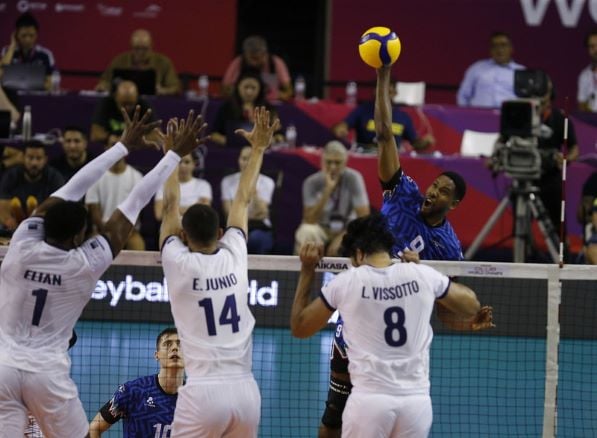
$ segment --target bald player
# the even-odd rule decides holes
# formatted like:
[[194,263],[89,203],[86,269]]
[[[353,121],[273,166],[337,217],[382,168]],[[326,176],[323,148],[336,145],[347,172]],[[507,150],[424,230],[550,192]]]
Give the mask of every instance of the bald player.
[[125,52],[116,56],[102,75],[99,82],[96,86],[96,90],[101,91],[111,91],[113,76],[114,69],[145,70],[154,70],[156,74],[156,93],[159,95],[166,95],[177,94],[181,92],[181,84],[176,71],[170,59],[163,54],[159,53],[153,51],[153,41],[150,32],[144,29],[138,29],[132,33],[130,41],[130,51]]
[[181,156],[188,154],[197,146],[197,136],[205,127],[200,116],[195,120],[191,111],[188,121],[180,131],[168,133],[173,148],[160,161],[136,186],[131,193],[118,207],[106,225],[105,234],[85,239],[87,211],[79,201],[93,183],[113,165],[132,150],[156,146],[145,141],[145,136],[158,126],[160,122],[149,122],[150,114],[140,115],[140,108],[136,108],[131,122],[126,114],[127,126],[120,142],[89,163],[73,176],[68,183],[55,192],[41,204],[31,217],[22,222],[14,234],[0,269],[0,431],[7,437],[23,436],[28,410],[38,422],[44,435],[51,437],[85,437],[88,433],[87,417],[78,396],[76,386],[70,377],[70,361],[67,350],[75,323],[89,300],[98,280],[124,245],[142,209],[177,166]]

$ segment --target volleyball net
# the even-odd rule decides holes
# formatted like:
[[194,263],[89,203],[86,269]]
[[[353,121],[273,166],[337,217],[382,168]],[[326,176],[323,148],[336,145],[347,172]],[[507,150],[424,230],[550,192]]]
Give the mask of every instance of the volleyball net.
[[[433,317],[434,337],[431,350],[431,393],[434,415],[431,436],[448,437],[508,436],[513,437],[568,437],[597,436],[597,272],[594,267],[520,264],[463,262],[429,262],[431,266],[469,286],[476,292],[482,305],[493,305],[495,329],[473,333],[455,332],[445,328]],[[156,337],[161,330],[173,324],[166,284],[157,252],[123,252],[98,283],[77,327],[78,342],[71,350],[73,377],[79,388],[80,397],[91,420],[122,382],[158,372],[158,365],[154,357]],[[262,412],[259,437],[297,437],[316,436],[328,391],[329,377],[329,353],[334,331],[333,324],[310,339],[303,340],[292,338],[289,328],[290,311],[300,267],[298,257],[272,256],[250,256],[248,300],[256,320],[254,335],[253,369],[262,394]],[[313,295],[338,272],[348,268],[348,259],[326,258],[320,263]],[[116,424],[103,437],[121,436],[122,425]]]

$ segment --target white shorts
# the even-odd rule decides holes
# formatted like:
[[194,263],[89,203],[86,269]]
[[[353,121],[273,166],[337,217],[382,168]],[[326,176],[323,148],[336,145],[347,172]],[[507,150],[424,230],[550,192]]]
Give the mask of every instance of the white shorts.
[[191,383],[189,382],[179,390],[172,428],[171,438],[217,438],[221,437],[232,438],[244,438],[257,437],[261,406],[261,396],[256,382],[252,376],[248,376],[241,379]]
[[364,437],[423,438],[428,436],[432,422],[432,407],[430,395],[394,396],[390,395],[358,392],[353,391],[348,399],[342,418],[342,437]]
[[84,438],[88,432],[89,427],[86,414],[78,397],[77,389],[75,384],[67,373],[34,373],[3,365],[0,365],[0,437],[14,438],[24,435],[25,427],[28,422],[28,411],[36,418],[46,438],[60,437],[71,438]]

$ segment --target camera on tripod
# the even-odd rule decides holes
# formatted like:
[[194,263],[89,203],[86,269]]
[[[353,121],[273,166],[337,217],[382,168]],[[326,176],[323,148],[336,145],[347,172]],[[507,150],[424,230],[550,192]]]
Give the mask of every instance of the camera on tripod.
[[517,180],[536,180],[541,177],[542,167],[542,155],[538,148],[538,138],[540,134],[541,121],[540,116],[541,98],[547,94],[549,80],[546,73],[540,70],[517,70],[514,74],[514,92],[520,99],[503,102],[501,109],[500,128],[500,140],[496,143],[496,147],[492,158],[494,170],[503,171],[509,176]]

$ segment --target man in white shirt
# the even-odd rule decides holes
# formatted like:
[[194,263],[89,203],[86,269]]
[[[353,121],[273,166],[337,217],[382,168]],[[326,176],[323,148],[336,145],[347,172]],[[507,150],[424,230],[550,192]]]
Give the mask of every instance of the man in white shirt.
[[[275,183],[273,179],[263,174],[259,174],[255,190],[251,197],[248,214],[249,223],[248,228],[249,232],[247,245],[249,254],[268,254],[273,247],[273,234],[269,208],[272,202],[273,195],[275,188]],[[241,149],[238,161],[240,172],[224,177],[221,182],[221,192],[222,208],[226,217],[229,215],[231,206],[239,185],[241,173],[246,167],[250,157],[252,148],[250,146],[246,146]]]
[[514,92],[514,71],[526,68],[512,60],[513,47],[510,37],[502,32],[494,32],[490,38],[490,52],[491,58],[478,61],[471,65],[466,72],[457,94],[457,103],[461,106],[499,108],[504,101],[517,98]]
[[259,389],[252,373],[252,334],[255,320],[249,308],[247,299],[248,281],[246,240],[248,219],[248,208],[258,177],[265,151],[272,141],[273,134],[279,127],[279,119],[270,124],[270,113],[263,107],[255,109],[253,131],[237,130],[253,147],[247,166],[241,173],[240,182],[228,216],[226,233],[221,233],[217,212],[209,206],[196,204],[190,207],[181,219],[179,213],[180,191],[176,172],[169,178],[164,189],[164,212],[160,235],[163,268],[168,285],[172,312],[185,356],[186,385],[180,390],[172,426],[172,436],[245,438],[257,436],[261,401]]
[[309,303],[309,296],[315,277],[315,269],[322,256],[322,247],[312,243],[306,243],[301,249],[300,257],[302,265],[291,313],[291,329],[294,336],[301,338],[310,337],[325,326],[334,311],[338,310],[344,318],[343,334],[349,359],[349,370],[353,387],[342,417],[342,437],[374,436],[379,437],[426,437],[430,429],[432,420],[432,410],[429,392],[429,350],[433,335],[429,320],[437,299],[451,311],[453,320],[471,323],[470,328],[491,326],[491,310],[478,319],[479,303],[474,292],[467,287],[450,281],[448,277],[427,266],[410,263],[392,263],[390,252],[394,241],[384,217],[378,213],[351,221],[342,242],[343,252],[349,256],[354,267],[339,274],[322,289],[319,297]]
[[591,63],[584,69],[581,72],[578,79],[578,87],[577,98],[580,111],[586,111],[597,112],[597,30],[593,30],[586,36],[586,45]]
[[[91,217],[92,222],[98,233],[102,233],[107,222],[117,207],[128,195],[143,176],[138,170],[127,164],[125,158],[122,158],[109,169],[89,190],[86,195],[85,201]],[[131,233],[126,243],[125,249],[134,250],[145,250],[145,244],[137,226]],[[118,142],[119,138],[117,134],[112,133],[108,137],[106,148],[108,149],[112,147]]]
[[0,268],[0,432],[7,437],[23,437],[28,410],[39,423],[44,435],[51,437],[85,437],[88,433],[87,417],[79,399],[76,386],[70,377],[70,360],[67,350],[75,323],[89,300],[99,278],[122,249],[139,213],[178,164],[180,157],[196,148],[197,136],[205,127],[200,116],[179,131],[171,132],[168,137],[175,145],[119,206],[107,223],[103,234],[85,240],[87,212],[80,201],[91,185],[113,165],[131,150],[151,146],[144,137],[158,127],[160,122],[150,123],[150,111],[140,117],[140,107],[136,108],[131,122],[125,114],[127,125],[120,142],[89,163],[38,207],[33,216],[23,221],[14,234],[7,253]]

